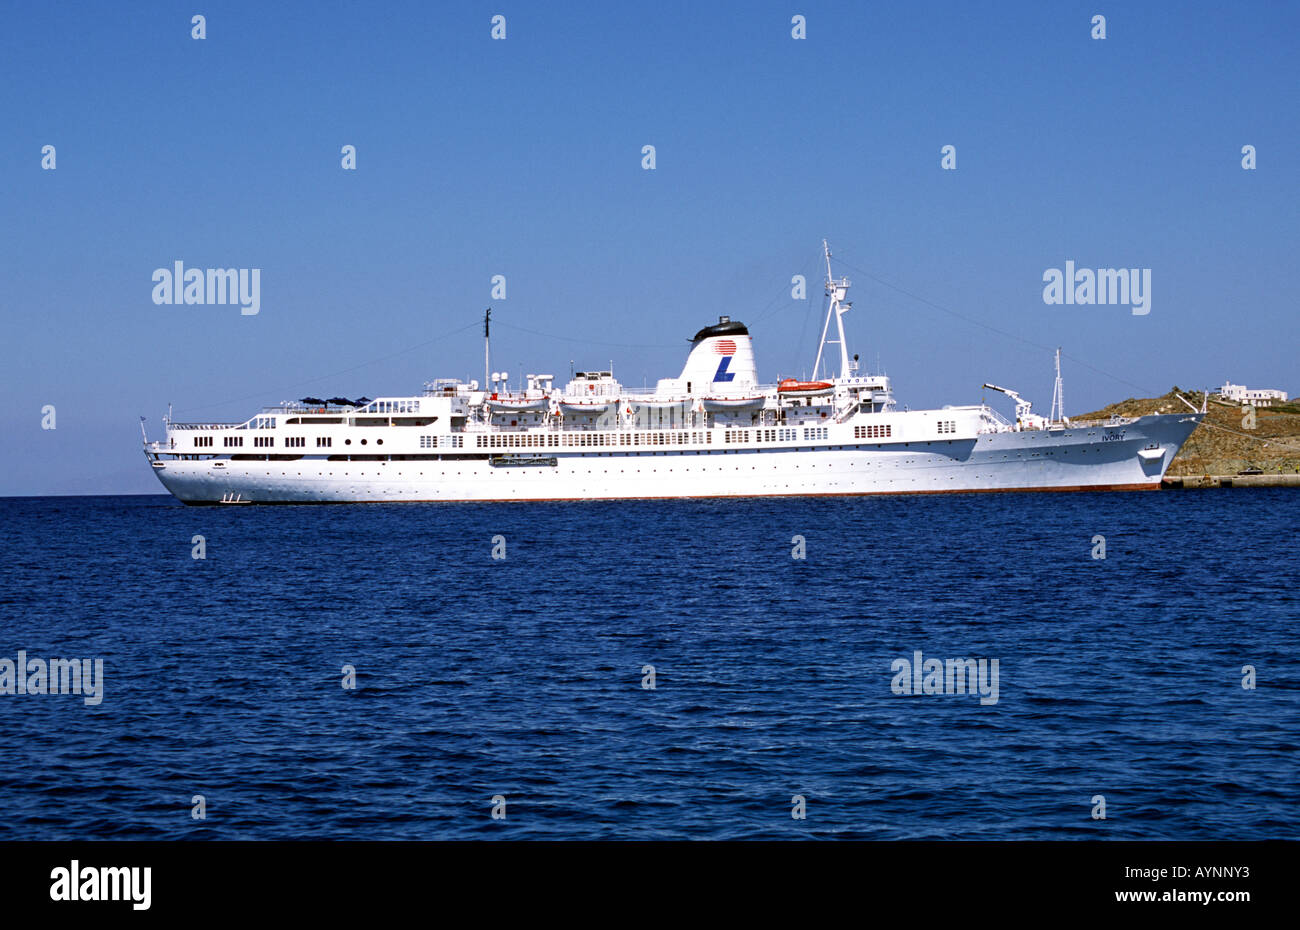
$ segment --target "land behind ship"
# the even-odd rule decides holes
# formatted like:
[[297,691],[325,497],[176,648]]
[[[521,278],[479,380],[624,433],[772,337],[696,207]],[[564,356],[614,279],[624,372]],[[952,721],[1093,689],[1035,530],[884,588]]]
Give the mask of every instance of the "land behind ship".
[[[1290,402],[1269,407],[1255,407],[1255,427],[1249,428],[1245,409],[1238,403],[1225,401],[1212,394],[1207,405],[1207,415],[1173,459],[1166,478],[1226,477],[1258,472],[1264,475],[1300,475],[1300,402]],[[1104,419],[1112,416],[1133,417],[1149,414],[1191,411],[1178,397],[1183,396],[1199,410],[1204,398],[1204,393],[1181,391],[1175,386],[1169,393],[1155,398],[1130,398],[1093,412],[1075,416],[1070,419]],[[1235,486],[1251,483],[1238,481]]]

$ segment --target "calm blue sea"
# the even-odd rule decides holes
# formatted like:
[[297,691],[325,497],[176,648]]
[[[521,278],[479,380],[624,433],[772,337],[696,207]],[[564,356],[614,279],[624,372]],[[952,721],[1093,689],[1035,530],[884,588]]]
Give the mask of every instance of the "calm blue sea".
[[[1300,608],[1295,573],[1300,496],[1289,490],[539,504],[185,508],[167,497],[0,499],[0,658],[103,658],[103,703],[89,707],[79,695],[0,694],[0,839],[172,838],[1074,838],[1243,839],[1300,837]],[[920,650],[925,657],[998,659],[998,703],[967,694],[895,695],[891,664]],[[806,560],[792,559],[793,536],[805,537]],[[1093,536],[1105,535],[1106,559],[1093,559]],[[805,798],[806,820],[791,817],[794,795]],[[193,559],[194,535],[205,536],[206,559]],[[343,665],[356,668],[355,689],[343,689]],[[491,558],[495,535],[505,537],[505,559]],[[1245,665],[1255,667],[1256,688],[1242,688]],[[193,819],[194,796],[203,795],[206,820]],[[499,794],[506,818],[491,817]],[[1093,819],[1101,795],[1107,819]]]

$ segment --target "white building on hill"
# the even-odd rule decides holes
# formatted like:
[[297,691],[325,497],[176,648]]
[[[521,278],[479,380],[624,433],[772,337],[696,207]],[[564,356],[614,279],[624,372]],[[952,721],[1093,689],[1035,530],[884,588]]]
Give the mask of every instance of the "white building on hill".
[[1288,399],[1287,392],[1273,389],[1260,389],[1252,390],[1243,385],[1236,385],[1226,382],[1218,392],[1224,399],[1241,403],[1249,403],[1258,407],[1270,406],[1276,403],[1285,403]]

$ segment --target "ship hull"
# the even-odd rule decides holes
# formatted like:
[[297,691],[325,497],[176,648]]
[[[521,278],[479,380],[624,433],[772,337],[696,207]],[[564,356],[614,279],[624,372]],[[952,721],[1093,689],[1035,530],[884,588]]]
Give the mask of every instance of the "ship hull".
[[1197,415],[1147,416],[1118,427],[1074,427],[1058,430],[989,433],[970,437],[914,442],[861,442],[743,448],[711,448],[670,451],[582,451],[561,449],[530,456],[489,453],[408,460],[342,462],[310,457],[292,461],[169,460],[154,469],[166,489],[186,504],[255,503],[320,503],[688,498],[1046,491],[1156,490],[1175,453],[1199,422]]

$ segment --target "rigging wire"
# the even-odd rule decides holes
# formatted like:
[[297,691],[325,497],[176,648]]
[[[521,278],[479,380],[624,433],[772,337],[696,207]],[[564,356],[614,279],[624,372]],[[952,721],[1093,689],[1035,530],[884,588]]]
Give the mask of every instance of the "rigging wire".
[[561,336],[524,327],[509,323],[502,320],[496,320],[497,325],[503,327],[516,330],[533,335],[571,343],[580,343],[600,346],[620,348],[636,348],[677,349],[678,345],[656,344],[644,344],[609,342],[566,336]]
[[[441,341],[449,337],[481,325],[477,320],[475,322],[459,328],[445,332],[430,340],[409,346],[391,354],[331,373],[302,380],[281,388],[280,391],[296,389],[302,386],[353,372],[365,367],[389,360]],[[185,408],[175,412],[186,413],[205,410],[251,399],[263,398],[279,392],[267,390],[216,403],[195,407]]]
[[[856,267],[842,259],[837,259],[838,263],[857,274],[861,274],[885,287],[935,309],[995,333],[1024,343],[1047,352],[1054,351],[1051,347],[1041,345],[1023,337],[1002,330],[976,319],[969,317],[891,284],[863,269]],[[1148,388],[1105,371],[1062,351],[1062,357],[1096,373],[1139,391],[1145,396],[1158,396]],[[1230,433],[1268,445],[1272,444],[1268,440],[1224,427],[1203,420],[1200,425],[1208,428]]]
[[[766,318],[780,308],[776,306],[783,298],[790,299],[790,283],[783,283],[780,292],[752,318],[752,323]],[[809,269],[810,265],[815,266],[820,255],[820,251],[796,271],[802,274]],[[805,275],[805,289],[809,285],[806,283],[817,275]]]
[[[796,344],[796,353],[801,352],[801,347],[805,345],[808,324],[813,315],[814,303],[820,305],[820,301],[814,302],[810,295],[806,294],[807,306],[801,325],[799,340]],[[822,250],[817,251],[810,262],[816,268],[823,256]],[[816,277],[816,273],[806,276],[806,280]],[[796,371],[798,370],[796,361]]]
[[[890,283],[863,269],[855,267],[842,259],[838,259],[839,264],[878,283],[883,286],[932,308],[997,334],[1023,343],[1046,352],[1053,352],[1054,348],[1006,331],[948,308]],[[1085,361],[1062,351],[1062,357],[1096,373],[1139,391],[1148,396],[1152,396],[1153,392],[1148,388],[1096,367]]]
[[[622,348],[678,349],[679,345],[610,342],[557,335],[498,320],[498,325],[530,334],[565,342]],[[779,304],[783,298],[789,298],[789,284],[783,283],[778,292],[759,312],[750,318],[751,324],[767,318],[779,309]],[[807,265],[799,271],[807,270]]]
[[[413,345],[388,355],[337,371],[299,381],[281,388],[281,391],[293,389],[355,371],[400,356],[476,327],[481,324],[475,322],[444,333],[428,341]],[[557,335],[521,326],[498,319],[497,325],[533,335],[571,343],[579,343],[619,348],[678,349],[678,345],[609,342]],[[215,408],[251,399],[263,398],[277,392],[267,390],[228,399],[221,402],[194,407],[183,408],[177,413],[191,413]],[[781,293],[766,305],[757,319],[765,318],[781,298],[789,291],[783,287]]]
[[[1207,419],[1201,422],[1201,426],[1229,433],[1259,442],[1265,445],[1273,445],[1274,442],[1264,438],[1255,436],[1215,424],[1210,423]],[[1278,443],[1282,445],[1287,445],[1287,443]]]

